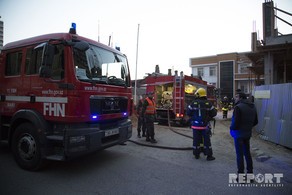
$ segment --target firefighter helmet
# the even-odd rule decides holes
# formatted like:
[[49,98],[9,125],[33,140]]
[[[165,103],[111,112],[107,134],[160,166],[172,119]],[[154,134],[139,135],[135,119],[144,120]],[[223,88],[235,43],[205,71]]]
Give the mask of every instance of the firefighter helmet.
[[206,90],[203,88],[199,88],[195,93],[196,96],[197,94],[197,97],[206,97]]

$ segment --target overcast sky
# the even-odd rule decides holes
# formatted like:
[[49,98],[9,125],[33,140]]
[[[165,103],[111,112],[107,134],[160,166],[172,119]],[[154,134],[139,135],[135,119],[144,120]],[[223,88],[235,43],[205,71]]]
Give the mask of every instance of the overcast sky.
[[[128,57],[132,79],[135,79],[138,23],[140,24],[139,33],[138,68],[137,78],[143,78],[145,74],[153,72],[157,63],[160,67],[160,71],[165,74],[169,68],[190,75],[189,58],[207,56],[232,52],[245,52],[251,50],[251,34],[254,30],[259,33],[259,39],[262,39],[262,4],[265,0],[211,0],[207,1],[201,0],[0,0],[0,20],[4,21],[4,44],[14,41],[38,35],[59,32],[68,32],[72,22],[77,23],[77,34],[96,40],[100,34],[100,42],[108,44],[110,34],[114,45],[119,46]],[[275,5],[279,8],[292,13],[292,0],[274,0]],[[281,34],[292,34],[292,27],[280,21],[276,23]],[[282,17],[292,24],[292,17],[278,12],[278,16]]]

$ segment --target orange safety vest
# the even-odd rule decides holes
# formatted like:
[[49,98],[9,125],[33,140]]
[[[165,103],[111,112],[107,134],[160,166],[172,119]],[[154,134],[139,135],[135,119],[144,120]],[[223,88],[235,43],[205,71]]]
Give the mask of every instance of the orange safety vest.
[[148,102],[148,105],[146,109],[145,114],[148,114],[153,115],[155,112],[155,105],[154,101],[153,101],[147,97],[145,100]]

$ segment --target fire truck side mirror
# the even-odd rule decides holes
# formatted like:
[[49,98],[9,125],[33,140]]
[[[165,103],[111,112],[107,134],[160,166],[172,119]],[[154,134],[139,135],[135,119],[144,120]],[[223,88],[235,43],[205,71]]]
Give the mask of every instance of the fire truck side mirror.
[[35,50],[42,48],[43,52],[42,53],[42,60],[41,65],[39,71],[39,76],[42,77],[47,78],[51,77],[52,68],[51,70],[51,68],[53,63],[55,52],[55,46],[51,44],[47,43],[43,43],[34,48],[36,49]]
[[53,63],[55,52],[55,46],[46,42],[41,44],[40,44],[35,47],[34,50],[42,50],[42,58],[41,65],[39,71],[40,78],[41,77],[47,78],[51,77],[51,67]]
[[44,46],[42,60],[42,66],[47,66],[51,67],[53,63],[55,52],[55,46],[47,43]]
[[74,44],[74,48],[78,49],[79,50],[84,51],[88,50],[90,46],[89,45],[87,42],[83,41],[78,41],[80,42],[75,42]]
[[76,49],[80,50],[81,51],[85,51],[89,49],[90,47],[90,45],[85,41],[66,41],[65,44],[71,46],[72,46]]

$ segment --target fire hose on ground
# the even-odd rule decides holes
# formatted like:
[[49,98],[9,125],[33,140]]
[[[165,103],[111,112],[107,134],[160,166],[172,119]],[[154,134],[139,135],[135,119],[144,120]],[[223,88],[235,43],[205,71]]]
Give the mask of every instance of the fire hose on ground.
[[[149,147],[164,149],[175,150],[193,150],[193,148],[191,147],[177,147],[163,146],[151,144],[146,144],[129,139],[128,141],[134,143],[138,145]],[[175,130],[171,127],[170,122],[169,109],[167,113],[168,115],[168,124],[169,130],[170,130],[175,133],[189,138],[193,139],[193,137],[179,132]]]

